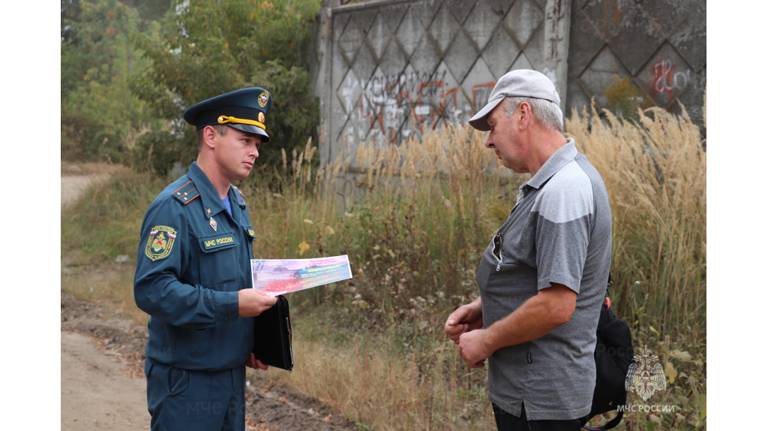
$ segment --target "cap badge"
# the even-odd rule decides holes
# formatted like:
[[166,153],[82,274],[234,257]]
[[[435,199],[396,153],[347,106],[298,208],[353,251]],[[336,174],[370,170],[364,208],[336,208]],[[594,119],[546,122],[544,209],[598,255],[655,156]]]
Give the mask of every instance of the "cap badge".
[[262,108],[266,107],[267,104],[269,100],[269,93],[265,91],[258,96],[258,105]]

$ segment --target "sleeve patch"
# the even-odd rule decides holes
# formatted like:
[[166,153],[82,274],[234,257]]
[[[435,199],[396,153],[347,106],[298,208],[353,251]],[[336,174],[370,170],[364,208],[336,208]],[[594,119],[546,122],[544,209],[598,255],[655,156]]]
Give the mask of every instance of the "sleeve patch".
[[151,227],[145,248],[145,254],[150,260],[155,261],[168,257],[172,251],[176,236],[176,230],[172,227],[161,225]]

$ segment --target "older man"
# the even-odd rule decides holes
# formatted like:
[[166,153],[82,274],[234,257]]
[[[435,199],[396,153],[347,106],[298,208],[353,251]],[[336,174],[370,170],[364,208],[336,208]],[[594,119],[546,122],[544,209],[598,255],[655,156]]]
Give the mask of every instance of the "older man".
[[471,367],[479,367],[488,359],[488,391],[499,430],[578,430],[590,410],[596,377],[594,356],[598,318],[605,295],[611,260],[611,214],[607,192],[601,176],[583,155],[578,152],[574,141],[564,136],[560,99],[553,84],[545,75],[533,70],[515,70],[504,75],[496,84],[487,103],[469,122],[475,129],[489,131],[485,147],[494,150],[502,164],[517,173],[530,173],[532,177],[519,188],[517,203],[506,220],[496,232],[482,256],[476,272],[480,295],[475,301],[461,306],[448,317],[444,332],[458,344],[461,357]]

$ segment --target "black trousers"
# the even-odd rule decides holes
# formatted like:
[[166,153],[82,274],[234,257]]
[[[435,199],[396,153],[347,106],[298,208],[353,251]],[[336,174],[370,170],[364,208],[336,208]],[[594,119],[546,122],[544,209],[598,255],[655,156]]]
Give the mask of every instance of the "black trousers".
[[521,416],[517,417],[504,411],[496,405],[492,403],[496,423],[498,431],[576,431],[580,430],[585,421],[581,419],[565,420],[527,420],[524,404],[521,409]]

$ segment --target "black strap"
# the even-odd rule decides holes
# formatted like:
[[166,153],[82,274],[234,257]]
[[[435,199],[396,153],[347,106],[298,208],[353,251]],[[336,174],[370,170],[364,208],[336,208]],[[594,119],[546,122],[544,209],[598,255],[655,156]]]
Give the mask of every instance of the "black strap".
[[617,426],[621,421],[624,413],[623,411],[619,411],[617,415],[607,423],[604,425],[603,429],[606,430],[611,429]]
[[624,411],[618,411],[617,415],[612,419],[605,424],[601,426],[593,427],[584,425],[582,429],[589,431],[602,431],[611,429],[616,427],[621,421],[623,417]]

